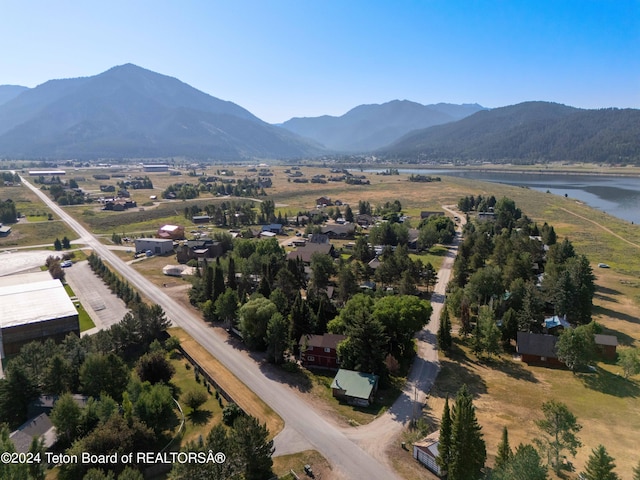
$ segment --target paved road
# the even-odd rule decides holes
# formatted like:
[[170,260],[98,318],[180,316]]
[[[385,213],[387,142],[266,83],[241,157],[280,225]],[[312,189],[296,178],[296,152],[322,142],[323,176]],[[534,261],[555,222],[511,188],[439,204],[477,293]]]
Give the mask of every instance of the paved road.
[[42,192],[22,178],[23,183],[37,195],[86,242],[89,246],[132,284],[140,293],[161,306],[171,321],[182,328],[194,338],[271,407],[278,414],[283,418],[288,428],[311,445],[331,462],[335,479],[369,479],[390,480],[398,478],[397,474],[346,437],[344,433],[326,421],[299,397],[287,387],[267,377],[260,369],[260,365],[243,352],[233,349],[227,342],[225,338],[219,335],[188,309],[179,304],[99,242],[93,235]]

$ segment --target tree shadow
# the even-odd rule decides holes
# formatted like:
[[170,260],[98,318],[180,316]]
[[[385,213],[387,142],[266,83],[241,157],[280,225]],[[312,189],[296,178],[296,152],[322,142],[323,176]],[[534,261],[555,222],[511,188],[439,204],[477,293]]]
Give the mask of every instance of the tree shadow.
[[640,318],[610,309],[600,306],[593,306],[593,314],[599,314],[608,316],[616,319],[625,321],[636,324],[640,323]]
[[470,393],[475,396],[487,393],[487,385],[483,378],[468,367],[471,363],[467,358],[467,362],[461,362],[457,359],[442,359],[440,362],[440,371],[437,379],[430,393],[432,397],[443,398],[447,396],[454,397],[462,385],[466,385]]
[[620,295],[621,293],[620,291],[603,286],[597,284],[596,288],[596,292],[608,295]]
[[597,292],[596,292],[594,296],[595,299],[598,299],[604,301],[615,303],[619,303],[618,299],[610,296],[601,294]]
[[640,393],[640,386],[632,380],[626,379],[620,376],[599,368],[596,372],[590,373],[581,373],[577,374],[580,379],[588,388],[605,394],[623,398],[637,398]]
[[213,412],[207,409],[200,409],[191,412],[187,416],[188,420],[190,421],[195,425],[203,425],[207,424],[213,415]]
[[313,383],[310,374],[298,368],[296,371],[290,371],[286,370],[280,366],[265,362],[261,362],[259,366],[261,371],[266,377],[279,383],[287,385],[302,392],[308,392],[312,389]]
[[[532,372],[523,366],[521,362],[510,359],[501,358],[492,362],[495,368],[503,372],[508,376],[517,380],[521,380],[533,383],[540,383]],[[489,365],[492,366],[491,362]]]

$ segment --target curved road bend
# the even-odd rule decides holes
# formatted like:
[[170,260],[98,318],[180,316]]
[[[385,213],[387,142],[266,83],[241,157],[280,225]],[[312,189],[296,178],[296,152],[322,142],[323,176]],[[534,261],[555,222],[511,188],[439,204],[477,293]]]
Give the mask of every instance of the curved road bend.
[[[401,394],[388,411],[369,424],[355,428],[343,429],[348,438],[358,442],[366,451],[378,458],[387,460],[386,455],[386,449],[397,437],[410,421],[420,415],[427,396],[433,385],[439,372],[439,367],[437,343],[437,331],[439,327],[439,320],[445,297],[446,289],[461,239],[461,235],[457,235],[448,250],[438,273],[438,281],[434,288],[431,300],[431,304],[433,308],[429,323],[416,335],[417,341],[417,353]],[[459,232],[467,221],[463,216],[443,205],[443,209],[452,215],[460,217]]]
[[398,479],[397,474],[346,437],[341,431],[326,421],[286,386],[268,378],[260,371],[259,365],[243,353],[236,351],[217,335],[197,316],[171,298],[99,242],[93,235],[42,192],[23,179],[23,183],[35,193],[62,219],[97,253],[143,294],[163,308],[169,318],[175,325],[180,326],[221,362],[246,385],[284,419],[286,425],[307,441],[329,461],[334,469],[335,478],[354,479],[360,478],[386,480]]

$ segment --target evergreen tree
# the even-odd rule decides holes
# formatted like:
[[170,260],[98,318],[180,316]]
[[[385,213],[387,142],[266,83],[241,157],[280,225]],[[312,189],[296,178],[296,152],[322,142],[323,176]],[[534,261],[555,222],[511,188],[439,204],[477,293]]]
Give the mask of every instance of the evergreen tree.
[[640,461],[637,466],[633,469],[634,477],[633,475],[633,480],[640,480]]
[[346,222],[353,223],[354,221],[354,215],[352,210],[350,206],[348,204],[345,209],[344,216]]
[[201,300],[204,301],[212,299],[213,291],[213,269],[205,263],[203,267],[203,272],[204,294],[204,298]]
[[442,308],[440,318],[440,323],[437,335],[438,346],[442,351],[447,352],[451,349],[452,343],[451,325],[449,313],[447,304],[445,303]]
[[61,242],[57,237],[54,242],[54,248],[57,252],[58,251],[62,250],[62,246]]
[[476,480],[481,478],[481,471],[486,460],[486,448],[480,426],[477,421],[471,395],[468,391],[466,385],[463,385],[457,394],[456,403],[453,409],[452,418],[451,451],[448,473],[448,480]]
[[211,298],[214,303],[220,295],[225,292],[225,285],[224,276],[222,268],[217,264],[214,271],[213,286],[212,294]]
[[281,313],[277,312],[272,315],[268,323],[265,337],[265,341],[267,345],[267,353],[269,361],[276,364],[281,364],[284,360],[284,354],[289,345],[289,326],[288,322]]
[[268,440],[269,432],[265,424],[261,425],[255,417],[249,416],[240,416],[234,423],[231,435],[231,440],[232,450],[236,452],[243,466],[244,476],[243,478],[247,480],[261,480],[271,478],[273,474],[272,469],[273,462],[272,455],[274,451],[273,444],[273,440]]
[[448,470],[451,456],[452,424],[451,414],[449,406],[448,395],[446,398],[440,425],[438,450],[439,454],[436,460],[438,465],[443,472]]
[[536,449],[531,445],[526,445],[520,444],[509,460],[503,467],[494,469],[491,478],[493,480],[547,480],[547,468],[542,464],[540,456]]
[[619,478],[617,474],[613,471],[615,467],[614,459],[609,455],[603,445],[599,445],[598,447],[592,450],[592,453],[589,457],[586,466],[585,472],[582,474],[585,480],[618,480]]
[[66,236],[62,238],[61,244],[63,249],[69,249],[70,247],[70,241]]
[[508,437],[508,431],[506,425],[503,428],[502,440],[498,446],[498,450],[495,461],[495,469],[504,469],[510,460],[513,454],[510,447]]
[[237,290],[237,284],[235,276],[235,262],[232,256],[229,256],[228,266],[227,279],[227,287],[233,290]]
[[552,400],[543,403],[542,410],[545,418],[536,422],[537,426],[546,434],[546,438],[536,441],[548,455],[548,462],[553,468],[556,473],[560,472],[562,464],[561,463],[562,452],[567,449],[574,457],[577,452],[577,448],[582,444],[575,435],[582,429],[581,425],[577,423],[576,417],[570,412],[565,404]]
[[307,301],[302,298],[300,292],[298,292],[293,303],[290,314],[290,337],[296,349],[302,335],[311,334],[314,330],[314,323]]

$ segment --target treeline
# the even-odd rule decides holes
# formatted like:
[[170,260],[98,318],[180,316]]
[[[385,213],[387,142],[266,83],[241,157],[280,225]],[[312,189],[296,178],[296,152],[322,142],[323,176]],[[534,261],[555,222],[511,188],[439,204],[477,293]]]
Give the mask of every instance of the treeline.
[[118,275],[113,272],[107,267],[99,256],[92,252],[87,258],[89,264],[94,273],[102,279],[109,288],[117,297],[122,299],[129,308],[133,304],[141,304],[142,302],[139,294],[127,281],[123,281]]
[[0,200],[0,223],[14,223],[17,221],[18,213],[14,202],[10,199],[3,200],[5,201]]
[[135,177],[130,180],[126,180],[117,182],[117,186],[123,190],[127,190],[130,188],[135,190],[140,189],[153,189],[153,184],[151,180],[148,176],[143,177]]
[[210,223],[224,227],[248,226],[256,224],[257,217],[257,213],[254,208],[254,203],[250,201],[223,201],[217,204],[196,204],[184,207],[184,217],[190,220],[195,216],[202,215],[206,215],[210,217]]
[[10,183],[20,183],[20,177],[18,173],[13,174],[10,172],[0,172],[0,187],[1,187],[5,186],[5,182]]
[[420,174],[411,174],[408,180],[411,182],[428,183],[441,181],[441,177],[434,177],[426,175]]

